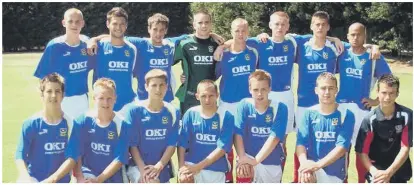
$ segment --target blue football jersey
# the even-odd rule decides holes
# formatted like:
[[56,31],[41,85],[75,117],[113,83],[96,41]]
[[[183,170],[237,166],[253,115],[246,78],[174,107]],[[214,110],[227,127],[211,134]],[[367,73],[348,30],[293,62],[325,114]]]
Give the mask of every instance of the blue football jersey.
[[352,48],[348,48],[338,59],[338,63],[340,75],[340,90],[337,97],[337,101],[340,103],[356,103],[363,110],[367,110],[361,102],[363,98],[369,98],[370,93],[376,82],[378,78],[385,74],[390,74],[391,71],[388,65],[383,56],[381,56],[379,60],[373,61],[369,58],[370,53],[368,51],[362,54],[358,55],[352,52]]
[[[147,165],[155,165],[161,158],[168,146],[172,146],[176,147],[178,136],[180,113],[171,103],[164,102],[164,107],[158,112],[152,112],[146,108],[143,104],[132,103],[128,105],[126,112],[126,120],[132,124],[131,134],[130,136],[131,146],[137,146],[143,161]],[[172,170],[171,162],[164,167],[164,168],[161,172],[159,178],[162,183],[170,181]]]
[[[304,146],[307,150],[307,159],[315,161],[319,161],[331,152],[336,146],[340,146],[348,150],[351,144],[351,140],[353,132],[355,117],[351,111],[340,107],[332,113],[328,115],[324,115],[319,112],[320,108],[320,103],[306,110],[303,118],[298,126],[297,145]],[[346,164],[346,160],[347,156],[346,154],[336,161],[323,169],[330,176],[334,176],[344,180],[347,171]]]
[[[73,120],[65,115],[59,124],[51,124],[46,122],[43,117],[43,114],[40,112],[28,119],[23,124],[22,131],[16,153],[16,159],[22,159],[26,163],[29,175],[37,179],[39,182],[44,180],[57,171],[59,168],[67,158],[72,158],[75,160],[79,157],[71,151],[67,146],[69,137],[73,126]],[[70,175],[68,174],[58,181],[60,183],[70,183]]]
[[136,96],[132,88],[132,75],[135,63],[137,52],[136,47],[126,40],[124,46],[113,46],[109,40],[101,40],[98,44],[98,48],[97,55],[93,56],[94,72],[94,82],[98,79],[104,77],[114,80],[116,87],[116,92],[117,98],[116,102],[114,106],[114,111],[119,111],[122,107],[128,103],[132,102],[135,96]]
[[286,35],[284,40],[281,42],[275,42],[269,39],[266,43],[261,42],[256,38],[249,38],[246,43],[253,48],[257,49],[259,55],[259,59],[257,68],[264,70],[271,74],[272,78],[272,83],[271,85],[272,91],[280,92],[290,90],[292,85],[293,77],[293,64],[296,59],[297,44],[295,39],[290,35]]
[[[188,150],[188,151],[185,155],[185,161],[191,162],[196,164],[205,159],[213,151],[218,148],[223,150],[227,153],[231,151],[234,123],[234,118],[227,110],[224,115],[219,114],[218,112],[209,118],[203,118],[201,111],[201,106],[196,106],[191,108],[184,114],[178,142],[178,145]],[[229,170],[228,166],[228,162],[225,156],[223,156],[209,166],[203,169],[213,171],[226,172]]]
[[88,73],[92,68],[89,62],[89,58],[86,51],[86,43],[89,38],[83,35],[80,36],[81,41],[79,45],[75,46],[71,46],[65,43],[66,37],[65,35],[54,38],[50,41],[49,41],[41,58],[34,74],[37,78],[41,79],[49,74],[55,72],[60,74],[64,78],[65,82],[65,97],[71,96],[80,95],[84,94],[88,92]]
[[127,40],[134,44],[137,49],[136,66],[133,71],[133,76],[137,78],[138,82],[137,96],[139,100],[144,100],[148,98],[148,94],[145,88],[145,75],[152,69],[161,69],[167,72],[168,79],[167,80],[168,85],[167,92],[164,98],[165,101],[170,102],[174,99],[173,92],[171,85],[171,68],[174,61],[173,60],[175,48],[175,44],[164,38],[162,46],[154,46],[149,38],[127,37]]
[[[270,136],[277,137],[280,141],[279,143],[284,142],[284,139],[286,130],[288,113],[287,106],[282,103],[272,102],[265,112],[262,113],[258,112],[254,106],[254,100],[251,98],[245,98],[238,105],[235,117],[235,134],[240,135],[243,139],[245,151],[248,155],[255,157],[259,152],[268,138]],[[266,159],[262,161],[262,164],[269,165],[281,165],[285,159],[285,155],[282,150],[281,145],[279,144],[270,154]]]
[[[129,139],[128,130],[130,129],[130,125],[120,115],[116,114],[110,124],[104,127],[98,124],[96,118],[96,112],[90,110],[76,119],[71,136],[68,148],[78,153],[82,159],[82,166],[88,168],[93,175],[98,176],[106,169],[108,165],[114,161],[118,161],[126,165],[128,161],[128,155]],[[121,170],[118,170],[114,175],[105,181],[107,183],[121,183],[123,182]]]
[[338,53],[334,44],[327,40],[324,47],[320,50],[316,50],[312,48],[312,44],[315,40],[306,36],[296,36],[295,38],[298,44],[298,55],[297,62],[299,67],[298,72],[299,79],[297,92],[298,98],[298,106],[303,107],[309,107],[318,104],[318,99],[314,91],[316,84],[316,80],[320,73],[326,72],[335,73],[337,68],[337,61]]
[[256,70],[256,67],[258,59],[258,54],[256,49],[247,46],[246,49],[238,53],[234,53],[227,49],[223,52],[222,61],[216,63],[216,77],[222,76],[220,83],[220,99],[225,102],[230,103],[238,102],[244,98],[250,97],[248,81],[249,75]]

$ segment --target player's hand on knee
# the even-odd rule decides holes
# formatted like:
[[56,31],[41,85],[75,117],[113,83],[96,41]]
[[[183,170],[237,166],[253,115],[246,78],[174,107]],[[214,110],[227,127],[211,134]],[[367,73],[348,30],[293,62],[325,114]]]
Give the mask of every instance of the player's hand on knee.
[[254,170],[253,171],[253,166],[249,164],[238,164],[236,170],[237,176],[241,178],[253,178]]
[[316,176],[314,172],[299,172],[299,183],[316,183]]

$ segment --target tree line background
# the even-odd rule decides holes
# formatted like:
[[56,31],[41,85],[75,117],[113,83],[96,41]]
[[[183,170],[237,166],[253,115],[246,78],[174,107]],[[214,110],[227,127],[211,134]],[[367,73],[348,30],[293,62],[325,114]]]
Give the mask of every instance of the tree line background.
[[8,52],[42,50],[49,40],[64,33],[64,29],[61,24],[61,20],[66,9],[73,7],[80,9],[84,13],[85,25],[82,34],[93,36],[108,32],[105,24],[107,12],[113,7],[118,6],[122,7],[128,12],[129,20],[127,35],[133,35],[147,37],[147,18],[155,13],[162,13],[170,18],[170,24],[167,36],[174,36],[192,32],[192,12],[200,10],[208,10],[213,16],[213,31],[223,36],[227,39],[231,38],[230,31],[230,24],[232,20],[238,17],[244,18],[249,21],[250,29],[250,36],[255,36],[259,33],[264,32],[270,33],[268,26],[269,16],[275,11],[286,11],[290,17],[290,28],[289,32],[301,34],[311,33],[310,26],[311,17],[314,12],[320,10],[328,12],[331,18],[330,22],[331,28],[329,35],[345,40],[348,26],[355,22],[361,22],[367,26],[368,42],[378,44],[384,49],[388,49],[394,56],[401,55],[403,51],[409,51],[412,56],[413,42],[413,2],[383,3],[356,3],[352,2],[344,3],[319,3],[315,2],[309,3],[250,3],[246,2],[240,3],[140,3],[136,2],[118,3],[33,3],[2,3],[3,17],[3,51]]

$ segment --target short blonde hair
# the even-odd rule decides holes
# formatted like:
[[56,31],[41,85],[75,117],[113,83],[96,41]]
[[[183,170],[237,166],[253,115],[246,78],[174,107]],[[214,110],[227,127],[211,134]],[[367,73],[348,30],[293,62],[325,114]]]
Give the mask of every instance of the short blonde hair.
[[83,14],[79,9],[75,8],[71,8],[67,10],[66,10],[64,14],[64,19],[68,16],[73,13],[79,14],[82,18],[83,20],[83,17],[84,19]]
[[114,81],[112,79],[108,78],[102,78],[98,79],[93,85],[93,88],[94,90],[98,88],[99,87],[107,89],[112,89],[115,94],[116,92],[116,85]]
[[248,21],[242,18],[236,18],[236,19],[232,21],[231,26],[232,31],[236,26],[237,25],[246,25],[248,28],[249,23],[248,25]]
[[327,79],[329,80],[333,80],[335,83],[336,88],[338,86],[337,83],[338,85],[337,79],[334,74],[333,74],[329,72],[324,72],[320,74],[317,78],[316,83],[316,87],[318,87],[318,81]]
[[158,78],[162,79],[167,83],[168,76],[166,71],[159,69],[153,69],[149,71],[145,76],[145,83],[148,85],[151,79]]
[[258,81],[268,81],[268,83],[270,88],[272,79],[270,73],[267,72],[263,70],[259,69],[254,72],[250,74],[249,79],[249,86],[252,84],[250,84],[251,79],[256,79]]
[[272,20],[273,17],[277,16],[285,18],[288,20],[290,19],[288,14],[285,12],[281,11],[277,11],[275,12],[270,16],[270,20]]

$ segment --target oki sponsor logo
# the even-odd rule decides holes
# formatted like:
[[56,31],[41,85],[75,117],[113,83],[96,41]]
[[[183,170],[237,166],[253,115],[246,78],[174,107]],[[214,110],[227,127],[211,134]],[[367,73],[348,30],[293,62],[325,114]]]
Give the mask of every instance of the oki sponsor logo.
[[46,151],[50,151],[63,150],[65,149],[65,142],[54,142],[50,143],[45,143],[44,148]]
[[314,64],[308,64],[307,67],[308,70],[312,71],[316,70],[314,71],[319,70],[326,70],[327,68],[327,64],[325,63],[318,63]]
[[362,76],[362,70],[360,69],[350,68],[346,68],[346,73],[349,74],[356,76]]
[[128,62],[118,61],[110,61],[108,65],[110,69],[111,68],[115,68],[128,69],[129,64]]
[[250,72],[251,68],[250,69],[250,65],[244,65],[246,66],[241,66],[233,67],[232,69],[232,73],[235,74],[241,73]]
[[145,131],[145,135],[149,137],[154,137],[165,136],[167,132],[167,129],[150,129]]
[[206,141],[212,141],[212,142],[216,141],[216,135],[204,134],[198,133],[196,134],[196,138],[197,140]]
[[194,56],[194,61],[197,62],[213,62],[213,56],[202,56],[196,55],[198,56]]
[[270,134],[270,127],[251,127],[251,132],[254,134],[266,135]]
[[274,57],[273,56],[268,58],[268,62],[272,64],[273,63],[286,63],[288,62],[288,58],[289,57],[285,56]]
[[150,65],[154,65],[159,66],[168,65],[168,60],[166,59],[150,59]]
[[335,139],[335,132],[324,132],[318,131],[316,132],[315,133],[315,137],[318,139]]
[[78,70],[87,68],[87,61],[82,61],[84,62],[78,62],[69,64],[69,69],[72,70]]
[[91,144],[91,148],[96,151],[109,152],[110,152],[110,145],[107,145],[99,143],[92,142]]

